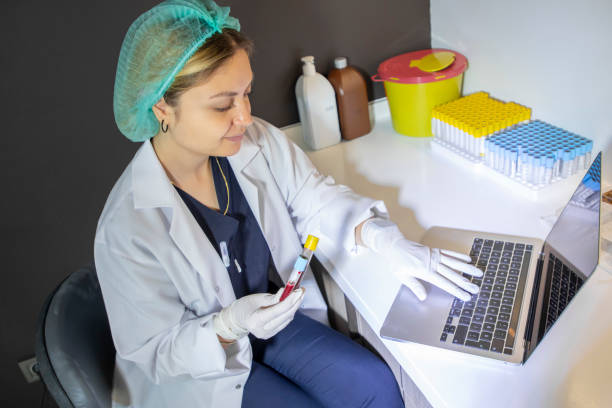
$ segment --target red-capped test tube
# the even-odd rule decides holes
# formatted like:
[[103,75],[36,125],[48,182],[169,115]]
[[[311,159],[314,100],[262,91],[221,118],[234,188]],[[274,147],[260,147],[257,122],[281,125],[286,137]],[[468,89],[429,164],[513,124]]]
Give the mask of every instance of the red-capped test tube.
[[303,251],[298,257],[295,263],[289,279],[281,296],[280,301],[284,300],[292,291],[298,288],[303,276],[315,250],[318,244],[319,239],[312,235],[308,235]]

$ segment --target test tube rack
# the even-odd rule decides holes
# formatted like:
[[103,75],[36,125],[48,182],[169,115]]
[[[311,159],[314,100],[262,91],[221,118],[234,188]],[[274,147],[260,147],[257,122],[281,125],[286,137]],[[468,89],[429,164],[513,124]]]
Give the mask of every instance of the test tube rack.
[[485,140],[488,136],[521,123],[529,121],[531,117],[531,109],[513,102],[503,102],[490,97],[487,92],[478,92],[435,107],[432,111],[432,125],[433,141],[449,149],[473,162],[482,162],[485,152]]
[[538,120],[531,120],[532,109],[513,102],[505,102],[492,98],[485,92],[478,92],[435,107],[432,111],[432,122],[433,142],[446,148],[474,163],[481,163],[533,190],[537,190],[549,184],[568,177],[589,167],[593,144],[591,140]]
[[494,134],[487,138],[484,143],[484,164],[501,173],[533,189],[538,189],[559,180],[564,179],[588,167],[590,163],[593,141],[539,120],[534,120]]

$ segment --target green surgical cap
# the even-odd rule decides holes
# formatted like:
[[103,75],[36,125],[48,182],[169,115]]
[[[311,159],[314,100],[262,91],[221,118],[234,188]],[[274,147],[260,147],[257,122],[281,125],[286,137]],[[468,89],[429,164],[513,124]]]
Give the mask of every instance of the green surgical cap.
[[225,28],[240,30],[240,25],[237,19],[229,17],[229,7],[220,7],[211,0],[166,0],[138,17],[130,27],[121,46],[115,81],[113,106],[116,123],[121,132],[129,139],[136,142],[144,141],[154,136],[157,132],[159,125],[152,108],[161,98],[173,82],[175,76],[184,66],[188,60],[209,37]]

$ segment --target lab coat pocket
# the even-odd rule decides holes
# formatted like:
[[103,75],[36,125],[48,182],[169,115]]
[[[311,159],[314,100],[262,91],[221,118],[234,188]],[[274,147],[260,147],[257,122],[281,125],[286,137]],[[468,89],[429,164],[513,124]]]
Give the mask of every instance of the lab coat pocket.
[[200,317],[221,310],[221,305],[218,300],[214,287],[212,287],[211,282],[206,282],[205,279],[196,269],[189,265],[181,271],[180,276],[173,280],[174,284],[177,289],[182,302],[187,310],[191,312],[196,317]]

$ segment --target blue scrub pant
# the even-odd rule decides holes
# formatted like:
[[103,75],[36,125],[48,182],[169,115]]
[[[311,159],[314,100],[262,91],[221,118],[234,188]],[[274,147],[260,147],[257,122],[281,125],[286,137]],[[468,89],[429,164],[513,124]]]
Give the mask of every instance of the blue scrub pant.
[[250,336],[254,357],[250,375],[245,385],[242,403],[243,407],[271,408],[280,407],[286,408],[315,407],[377,407],[392,408],[404,406],[398,386],[392,373],[385,363],[369,351],[340,333],[298,312],[291,323],[271,339],[263,340]]

